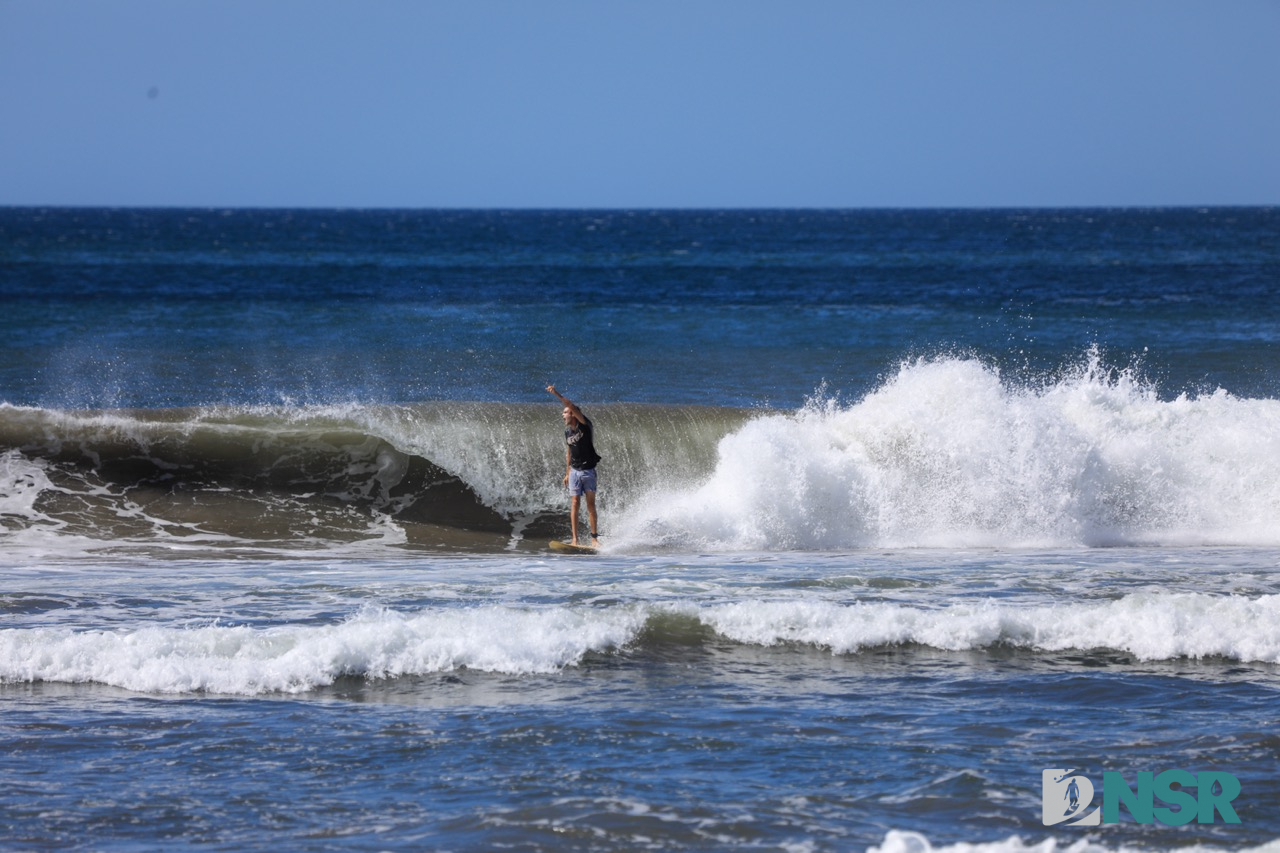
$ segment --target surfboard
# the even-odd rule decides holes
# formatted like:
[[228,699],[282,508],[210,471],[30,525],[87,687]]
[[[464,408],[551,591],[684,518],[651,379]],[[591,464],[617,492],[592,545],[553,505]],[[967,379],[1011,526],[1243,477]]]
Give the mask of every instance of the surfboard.
[[569,543],[557,540],[552,540],[549,544],[551,550],[563,553],[576,554],[597,554],[597,549],[589,546],[573,545]]

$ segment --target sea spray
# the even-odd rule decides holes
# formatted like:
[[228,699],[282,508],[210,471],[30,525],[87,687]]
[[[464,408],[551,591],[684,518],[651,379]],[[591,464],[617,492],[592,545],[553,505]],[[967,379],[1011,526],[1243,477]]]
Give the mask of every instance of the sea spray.
[[765,550],[888,547],[1096,546],[1122,544],[1276,544],[1280,534],[1280,401],[1241,399],[1223,391],[1166,400],[1128,371],[1107,370],[1093,353],[1084,365],[1059,379],[1041,384],[1010,382],[995,368],[975,358],[945,357],[907,362],[883,385],[852,405],[816,399],[794,413],[759,416],[719,442],[715,471],[704,483],[660,495],[629,515],[624,533],[631,541],[716,550]]

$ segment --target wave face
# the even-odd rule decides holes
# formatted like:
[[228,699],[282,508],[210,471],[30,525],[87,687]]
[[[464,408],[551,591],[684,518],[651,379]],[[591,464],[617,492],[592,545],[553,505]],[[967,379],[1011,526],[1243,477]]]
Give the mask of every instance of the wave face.
[[[552,406],[439,403],[408,406],[342,406],[291,408],[230,407],[85,413],[0,405],[0,535],[15,543],[123,545],[321,547],[358,542],[480,550],[500,549],[528,534],[542,541],[565,528],[564,460],[558,411]],[[590,411],[602,431],[601,449],[608,459],[610,481],[602,505],[624,508],[630,496],[651,492],[667,471],[651,467],[659,455],[689,476],[707,476],[717,440],[747,419],[745,411],[613,405]]]
[[[876,390],[852,404],[821,397],[790,413],[709,408],[609,405],[592,408],[602,453],[601,524],[611,549],[818,550],[883,547],[1089,547],[1119,545],[1275,545],[1280,537],[1280,401],[1239,398],[1225,392],[1165,399],[1131,372],[1107,369],[1095,353],[1067,375],[1036,383],[1011,381],[973,357],[943,357],[906,362]],[[479,550],[532,547],[566,528],[562,446],[553,406],[433,403],[416,405],[79,412],[0,406],[0,522],[10,543],[35,540],[110,545],[326,547],[348,542]]]

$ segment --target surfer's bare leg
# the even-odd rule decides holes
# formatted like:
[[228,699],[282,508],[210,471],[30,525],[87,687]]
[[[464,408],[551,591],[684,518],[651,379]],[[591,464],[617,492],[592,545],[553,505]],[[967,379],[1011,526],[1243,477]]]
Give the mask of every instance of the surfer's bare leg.
[[[596,535],[598,530],[596,504],[595,499],[596,495],[594,491],[585,491],[587,510],[593,546],[600,546]],[[575,512],[575,529],[576,527],[576,510]],[[575,540],[576,538],[576,529],[575,531]]]
[[[579,545],[578,534],[580,499],[580,495],[571,495],[571,511],[570,516],[571,524],[572,544],[576,546]],[[594,517],[594,495],[588,492],[588,505],[589,513]]]

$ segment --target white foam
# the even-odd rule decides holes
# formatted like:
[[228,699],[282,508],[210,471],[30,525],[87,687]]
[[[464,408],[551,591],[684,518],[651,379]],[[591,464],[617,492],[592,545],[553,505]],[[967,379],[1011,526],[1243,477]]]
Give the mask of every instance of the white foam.
[[1125,651],[1144,661],[1218,656],[1244,661],[1280,663],[1280,595],[1257,597],[1138,593],[1114,601],[1038,606],[986,600],[933,609],[886,603],[841,604],[817,600],[753,601],[704,606],[697,616],[720,634],[738,642],[763,645],[791,642],[815,645],[843,654],[870,647],[914,643],[945,650],[985,649],[998,644],[1048,651],[1107,649]]
[[39,627],[0,630],[0,682],[96,682],[143,692],[166,693],[198,691],[251,695],[266,692],[299,692],[327,685],[344,675],[378,679],[467,669],[513,674],[553,672],[580,663],[586,653],[614,650],[635,641],[651,616],[674,613],[692,616],[727,639],[750,645],[807,644],[844,654],[886,645],[917,644],[945,650],[978,650],[1000,645],[1044,651],[1107,649],[1124,651],[1143,661],[1216,656],[1244,661],[1280,663],[1280,594],[1253,598],[1199,594],[1136,593],[1113,601],[1037,606],[988,600],[932,608],[880,602],[847,604],[807,598],[694,604],[664,603],[608,608],[556,606],[533,608],[499,605],[433,609],[412,614],[370,608],[339,624],[254,627],[240,625],[140,626],[116,630]]
[[715,550],[819,550],[874,547],[1069,547],[1126,544],[1280,545],[1280,400],[1242,400],[1224,392],[1165,400],[1125,371],[1108,371],[1094,353],[1079,370],[1056,382],[1034,387],[1010,384],[994,369],[973,358],[924,359],[905,365],[879,389],[852,405],[816,400],[794,414],[758,417],[720,441],[716,471],[702,483],[654,496],[613,527],[624,540]]
[[43,463],[26,459],[18,450],[11,450],[0,455],[0,520],[7,516],[16,520],[30,521],[41,520],[51,524],[57,524],[36,510],[35,503],[41,492],[52,487]]
[[343,623],[326,626],[288,626],[263,629],[244,626],[146,627],[116,631],[43,628],[0,630],[0,681],[96,682],[142,692],[173,693],[197,691],[249,695],[271,692],[299,692],[324,686],[345,675],[381,678],[452,671],[461,668],[503,673],[542,673],[577,663],[587,652],[617,647],[631,641],[643,623],[643,617],[629,610],[526,609],[492,606],[404,615],[372,608]]
[[[866,853],[1126,853],[1130,851],[1152,853],[1158,849],[1144,843],[1141,847],[1119,846],[1109,847],[1088,838],[1061,840],[1050,837],[1038,842],[1030,842],[1016,836],[993,842],[965,842],[935,846],[921,833],[891,829],[880,844],[869,847]],[[1274,840],[1253,848],[1238,848],[1238,853],[1280,853],[1280,840]],[[1194,845],[1167,848],[1182,853],[1216,853],[1224,848]]]

